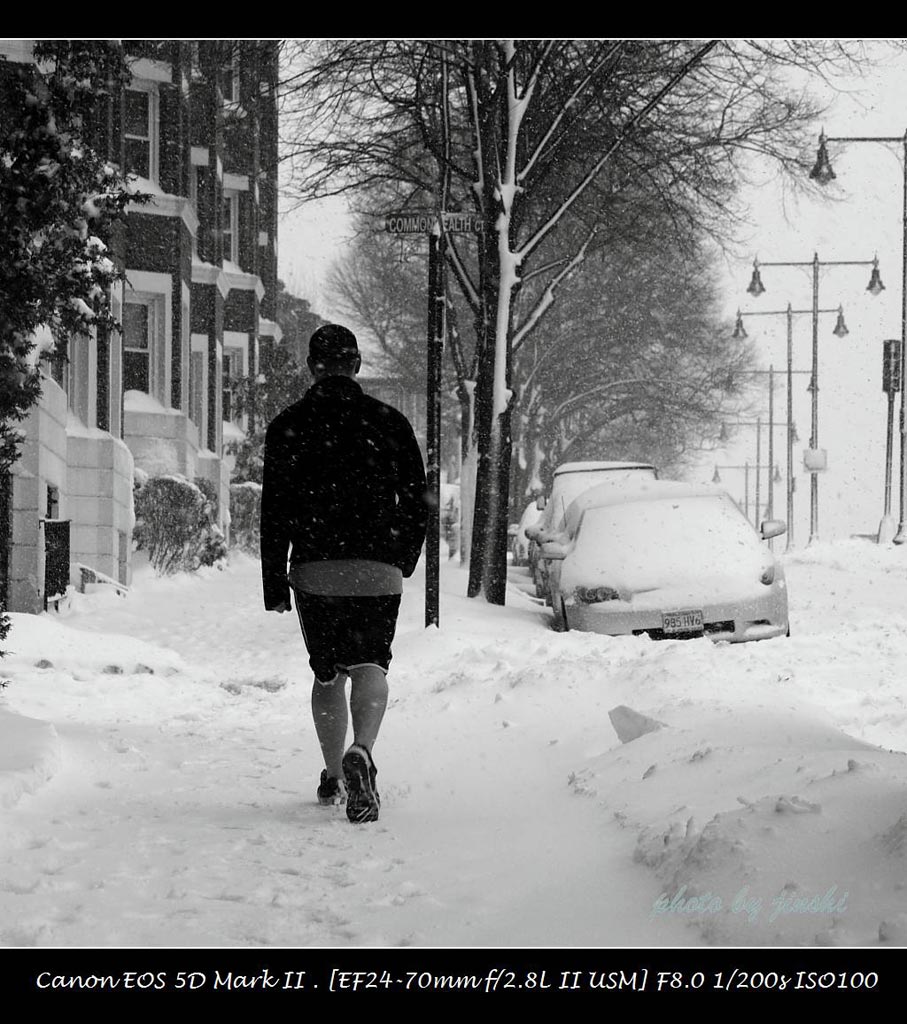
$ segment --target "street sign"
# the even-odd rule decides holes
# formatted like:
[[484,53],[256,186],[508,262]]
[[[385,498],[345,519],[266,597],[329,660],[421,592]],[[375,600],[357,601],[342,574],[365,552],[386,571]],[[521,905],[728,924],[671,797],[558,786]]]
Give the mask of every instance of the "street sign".
[[[386,215],[385,220],[385,231],[394,234],[428,234],[434,231],[437,218],[435,213],[402,212]],[[454,212],[446,212],[441,215],[445,231],[450,232],[483,233],[483,219],[477,214]]]

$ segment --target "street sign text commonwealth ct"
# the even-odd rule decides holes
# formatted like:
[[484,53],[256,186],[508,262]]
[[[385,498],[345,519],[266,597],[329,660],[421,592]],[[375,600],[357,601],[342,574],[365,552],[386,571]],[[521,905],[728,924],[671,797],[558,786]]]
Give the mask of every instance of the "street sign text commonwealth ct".
[[[428,234],[434,230],[437,215],[433,213],[396,213],[385,216],[385,230],[390,233],[405,233]],[[482,233],[484,223],[479,215],[468,213],[446,212],[441,215],[444,227],[447,232],[459,232]]]

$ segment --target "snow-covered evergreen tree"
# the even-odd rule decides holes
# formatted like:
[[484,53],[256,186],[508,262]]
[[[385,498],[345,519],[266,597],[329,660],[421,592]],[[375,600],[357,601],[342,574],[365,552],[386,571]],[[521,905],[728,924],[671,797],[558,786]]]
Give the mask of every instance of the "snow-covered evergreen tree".
[[[88,40],[49,40],[36,43],[34,65],[0,61],[0,236],[3,240],[3,258],[0,262],[0,477],[9,485],[9,471],[18,458],[21,441],[20,424],[42,392],[39,360],[53,349],[57,358],[65,358],[68,336],[118,328],[110,312],[111,285],[123,275],[108,250],[112,225],[124,215],[127,204],[144,198],[130,193],[121,168],[93,147],[98,106],[121,89],[131,77],[118,44]],[[0,640],[9,628],[0,610]]]

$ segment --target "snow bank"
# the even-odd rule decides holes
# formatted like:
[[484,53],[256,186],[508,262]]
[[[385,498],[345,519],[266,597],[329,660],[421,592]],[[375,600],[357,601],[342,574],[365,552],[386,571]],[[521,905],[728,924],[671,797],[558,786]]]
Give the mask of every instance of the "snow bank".
[[907,943],[907,890],[902,883],[907,841],[907,616],[906,552],[857,542],[809,549],[785,558],[791,601],[792,637],[743,645],[552,632],[550,612],[524,592],[526,570],[513,570],[506,608],[466,599],[466,572],[442,562],[440,629],[425,626],[422,568],[406,586],[391,666],[389,707],[376,750],[383,813],[375,826],[350,827],[341,809],[318,807],[314,794],[321,762],[309,715],[310,676],[295,615],[264,614],[258,562],[234,555],[227,569],[165,579],[137,570],[129,596],[77,595],[64,616],[15,616],[3,669],[8,714],[0,714],[0,748],[18,726],[11,712],[52,723],[63,753],[54,783],[3,807],[0,847],[0,945],[459,946],[901,945]]
[[33,792],[59,769],[61,762],[60,746],[56,730],[48,723],[12,713],[0,703],[0,809],[11,806],[25,794]]
[[[12,678],[19,672],[32,668],[42,671],[59,671],[73,675],[99,673],[115,675],[154,674],[172,675],[186,669],[179,655],[143,641],[116,634],[98,634],[89,638],[83,630],[73,628],[49,615],[10,614],[11,628],[6,644],[8,654],[3,663],[4,673]],[[124,600],[114,595],[104,595],[114,602]]]
[[124,392],[124,409],[131,412],[164,414],[172,416],[180,416],[180,411],[163,405],[159,400],[146,392],[131,389]]

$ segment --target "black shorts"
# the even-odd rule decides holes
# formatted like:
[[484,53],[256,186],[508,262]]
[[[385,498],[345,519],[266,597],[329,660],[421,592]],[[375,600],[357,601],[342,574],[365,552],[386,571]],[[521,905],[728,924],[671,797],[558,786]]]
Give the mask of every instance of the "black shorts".
[[387,672],[391,659],[391,646],[394,636],[401,595],[363,596],[334,596],[316,595],[294,590],[297,610],[311,668],[319,681],[326,682],[333,680],[338,671],[366,664],[376,665]]

